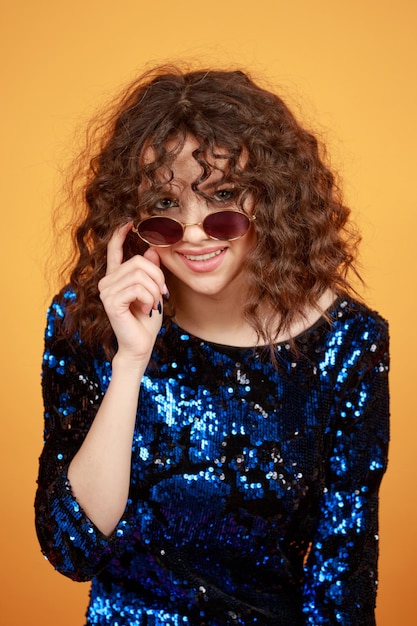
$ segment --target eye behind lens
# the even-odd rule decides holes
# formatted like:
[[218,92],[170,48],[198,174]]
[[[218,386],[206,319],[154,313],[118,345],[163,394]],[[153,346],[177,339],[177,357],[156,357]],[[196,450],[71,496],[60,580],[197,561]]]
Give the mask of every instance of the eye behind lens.
[[250,218],[243,213],[236,211],[226,210],[209,214],[204,221],[204,231],[211,237],[221,240],[232,240],[243,236],[248,231],[250,223]]
[[167,246],[175,244],[182,239],[183,233],[183,229],[180,223],[171,218],[163,217],[153,217],[143,220],[138,226],[138,232],[142,239],[151,245],[162,246]]

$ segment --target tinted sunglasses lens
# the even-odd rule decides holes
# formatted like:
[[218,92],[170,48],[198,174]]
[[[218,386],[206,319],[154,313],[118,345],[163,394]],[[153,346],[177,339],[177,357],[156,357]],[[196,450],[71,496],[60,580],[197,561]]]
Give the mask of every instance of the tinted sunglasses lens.
[[174,244],[181,240],[183,235],[183,230],[181,224],[172,219],[164,217],[155,217],[153,218],[146,219],[139,224],[137,229],[140,236],[149,244],[158,246],[166,246]]
[[232,240],[243,236],[248,230],[250,223],[249,218],[243,213],[231,211],[220,211],[208,215],[204,220],[204,229],[207,235],[213,238],[221,240]]

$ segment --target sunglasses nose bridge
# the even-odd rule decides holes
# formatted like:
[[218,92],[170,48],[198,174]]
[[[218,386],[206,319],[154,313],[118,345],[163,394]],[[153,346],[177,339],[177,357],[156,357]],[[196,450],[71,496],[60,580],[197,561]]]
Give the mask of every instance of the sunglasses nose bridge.
[[183,229],[184,230],[189,227],[196,226],[202,227],[204,220],[202,220],[202,221],[194,223],[187,223],[181,222]]
[[[207,235],[204,228],[204,220],[202,220],[198,222],[187,223],[181,222],[183,233],[183,237],[187,236],[189,238],[193,238],[193,237],[194,230],[197,226],[199,230],[199,235],[197,236],[201,237],[201,233],[203,233],[205,237]],[[191,231],[191,235],[190,233],[190,229],[194,229]]]

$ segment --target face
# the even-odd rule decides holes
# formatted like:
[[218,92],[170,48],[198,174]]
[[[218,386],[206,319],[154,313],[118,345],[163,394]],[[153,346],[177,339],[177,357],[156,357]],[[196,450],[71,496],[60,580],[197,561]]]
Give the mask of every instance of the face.
[[[241,297],[245,282],[242,270],[245,258],[248,252],[256,244],[256,236],[252,224],[246,234],[239,239],[230,241],[222,241],[211,239],[204,231],[201,223],[205,216],[214,211],[224,209],[237,209],[237,191],[233,183],[222,180],[227,164],[227,159],[213,159],[214,168],[209,178],[198,187],[210,200],[192,191],[192,183],[200,176],[203,171],[191,153],[200,145],[194,137],[189,136],[172,165],[173,179],[166,185],[160,198],[152,209],[153,214],[175,218],[186,224],[182,239],[174,245],[167,247],[155,247],[163,265],[171,276],[169,282],[175,289],[187,294],[203,294],[208,296],[231,297],[238,292]],[[251,201],[247,199],[243,207],[246,214],[251,214],[253,209]]]

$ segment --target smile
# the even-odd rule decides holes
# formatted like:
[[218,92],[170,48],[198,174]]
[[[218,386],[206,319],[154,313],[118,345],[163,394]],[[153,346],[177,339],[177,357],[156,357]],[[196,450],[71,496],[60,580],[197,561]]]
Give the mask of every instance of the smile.
[[189,260],[192,261],[206,261],[215,257],[219,255],[223,252],[224,249],[220,249],[218,250],[210,253],[199,255],[192,255],[184,254],[183,256]]

